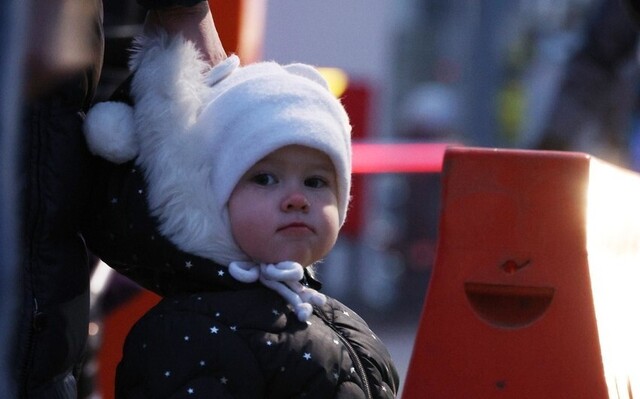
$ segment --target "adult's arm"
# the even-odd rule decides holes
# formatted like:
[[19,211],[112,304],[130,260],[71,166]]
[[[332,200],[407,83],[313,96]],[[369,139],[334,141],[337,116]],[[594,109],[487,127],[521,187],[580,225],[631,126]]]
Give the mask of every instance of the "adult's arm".
[[171,35],[180,34],[188,40],[193,42],[203,55],[204,59],[208,61],[211,65],[215,65],[227,57],[215,26],[212,14],[207,1],[195,0],[139,0],[138,2],[149,9],[145,23],[145,31],[161,28]]

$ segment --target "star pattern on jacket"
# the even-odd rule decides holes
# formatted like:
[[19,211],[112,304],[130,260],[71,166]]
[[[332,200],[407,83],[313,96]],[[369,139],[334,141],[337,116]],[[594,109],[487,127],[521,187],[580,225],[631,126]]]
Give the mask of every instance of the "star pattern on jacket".
[[[292,388],[288,381],[296,382],[299,375],[321,376],[328,385],[338,386],[348,381],[362,387],[362,372],[354,363],[354,353],[364,362],[378,393],[375,397],[392,397],[392,392],[383,395],[381,384],[386,384],[386,391],[395,391],[392,362],[382,349],[379,339],[365,328],[358,315],[334,299],[326,306],[316,308],[307,324],[299,322],[292,310],[282,299],[255,285],[244,285],[232,278],[226,267],[195,255],[183,252],[160,233],[158,221],[149,211],[146,197],[150,191],[145,183],[143,171],[132,161],[125,164],[105,166],[108,176],[116,175],[106,189],[97,193],[100,213],[91,213],[101,231],[93,232],[93,242],[99,241],[103,246],[101,256],[111,257],[114,268],[164,297],[161,308],[155,307],[133,334],[121,363],[125,372],[119,374],[128,385],[120,388],[150,392],[146,397],[162,397],[170,393],[192,398],[213,396],[205,384],[215,385],[231,394],[249,387],[242,378],[247,375],[245,368],[239,373],[227,365],[238,357],[236,349],[254,353],[259,364],[258,374],[267,369],[281,381],[287,381],[282,390]],[[305,275],[305,282],[312,288],[320,290],[320,284],[310,275]],[[315,393],[301,386],[297,394],[305,392],[313,398]]]
[[[103,236],[126,249],[125,269],[139,265],[146,267],[153,266],[161,276],[159,289],[171,289],[164,300],[168,312],[200,312],[204,324],[194,325],[184,319],[180,324],[169,324],[173,313],[155,312],[155,320],[132,343],[141,359],[149,359],[152,370],[136,367],[150,386],[162,397],[164,393],[181,391],[183,396],[195,397],[210,397],[212,391],[189,379],[191,374],[211,377],[208,383],[217,384],[232,393],[247,384],[232,384],[236,379],[217,356],[220,350],[238,345],[250,336],[258,339],[252,350],[258,350],[265,361],[264,365],[288,379],[289,374],[296,375],[302,371],[316,373],[319,367],[325,367],[324,376],[331,384],[340,385],[347,381],[361,383],[362,373],[349,358],[354,354],[348,346],[352,325],[360,323],[358,315],[335,301],[331,308],[314,310],[314,316],[306,322],[299,322],[291,306],[279,298],[251,306],[249,302],[237,301],[242,313],[236,313],[237,305],[212,306],[212,299],[220,295],[233,297],[246,291],[244,286],[230,276],[226,268],[199,257],[182,252],[178,249],[166,250],[167,239],[160,234],[157,229],[151,228],[149,219],[129,219],[117,225],[120,230],[106,231]],[[129,205],[131,201],[143,202],[147,191],[145,185],[139,183],[144,177],[137,171],[137,181],[131,181],[127,192],[106,193],[103,205],[114,212],[140,212],[141,207]],[[305,332],[323,328],[334,323],[340,327],[326,333],[322,338]],[[362,329],[357,336],[375,342],[380,340],[370,330]],[[377,362],[378,352],[359,349],[358,356],[363,360],[373,357]],[[139,231],[143,233],[136,236],[137,241],[121,240],[123,236]],[[386,391],[393,391],[393,386],[385,375]],[[247,291],[260,292],[265,291],[252,285]],[[298,341],[292,348],[290,338],[295,335]],[[273,326],[263,331],[265,335],[259,336],[262,326]],[[188,284],[174,289],[174,283],[184,283]],[[327,319],[319,317],[321,312],[327,312]],[[392,397],[392,393],[385,393],[382,397]],[[378,393],[386,392],[378,385]],[[255,319],[261,320],[258,325],[253,325]],[[143,378],[134,377],[138,384]],[[270,294],[259,298],[275,297]],[[317,284],[311,277],[310,283]],[[151,327],[157,322],[158,328]],[[134,266],[126,265],[132,261]]]

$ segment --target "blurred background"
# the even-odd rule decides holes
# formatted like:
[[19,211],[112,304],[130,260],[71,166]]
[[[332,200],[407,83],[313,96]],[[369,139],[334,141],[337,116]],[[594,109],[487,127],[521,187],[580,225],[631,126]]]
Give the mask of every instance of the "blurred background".
[[[239,0],[234,7],[225,6],[223,1],[210,1],[218,28],[230,29],[231,42],[222,40],[229,52],[237,52],[244,63],[270,59],[281,63],[302,62],[325,68],[352,119],[354,142],[454,143],[469,146],[581,151],[630,169],[640,170],[640,64],[638,60],[638,26],[619,0],[334,0],[312,1],[290,0]],[[439,173],[375,173],[354,175],[352,211],[337,246],[318,270],[326,291],[360,313],[388,345],[404,378],[436,252],[440,193]],[[105,0],[104,5],[106,43],[105,64],[96,101],[105,100],[128,75],[126,65],[131,38],[140,31],[144,13],[132,0]],[[131,295],[113,295],[114,291],[136,293],[136,288],[108,272],[94,291],[93,351],[99,352],[107,329],[99,329],[115,308],[126,306]],[[93,378],[87,378],[84,397],[103,397]],[[87,376],[100,372],[100,362],[88,362]]]

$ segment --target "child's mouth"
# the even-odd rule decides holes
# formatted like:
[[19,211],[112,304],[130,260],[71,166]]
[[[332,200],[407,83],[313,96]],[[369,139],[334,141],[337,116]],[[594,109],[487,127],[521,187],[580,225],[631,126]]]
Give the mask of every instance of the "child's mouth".
[[306,232],[310,231],[313,232],[312,228],[306,224],[301,222],[295,222],[280,227],[278,230],[280,232]]

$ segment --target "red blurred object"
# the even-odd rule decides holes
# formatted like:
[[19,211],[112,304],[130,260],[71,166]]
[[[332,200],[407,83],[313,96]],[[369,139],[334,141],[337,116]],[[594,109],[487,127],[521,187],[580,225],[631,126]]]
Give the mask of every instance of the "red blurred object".
[[217,31],[226,51],[237,54],[241,61],[246,64],[258,61],[262,58],[262,52],[266,6],[266,0],[247,0],[219,1],[209,0],[209,5],[213,15]]
[[383,173],[439,173],[442,169],[442,163],[446,149],[452,144],[439,143],[353,143],[353,173],[360,174]]
[[[349,116],[352,127],[352,140],[368,138],[371,134],[370,127],[370,108],[372,93],[370,85],[365,82],[354,81],[350,81],[341,97],[341,101]],[[346,237],[355,238],[359,236],[362,230],[365,211],[366,199],[366,177],[354,174],[352,177],[352,187],[351,191],[352,199],[350,203],[349,212],[346,222],[341,230],[341,234]]]

